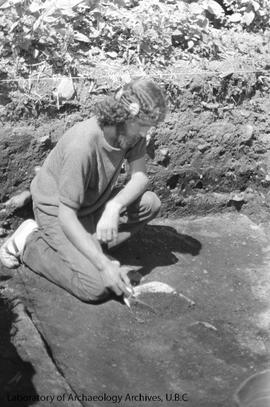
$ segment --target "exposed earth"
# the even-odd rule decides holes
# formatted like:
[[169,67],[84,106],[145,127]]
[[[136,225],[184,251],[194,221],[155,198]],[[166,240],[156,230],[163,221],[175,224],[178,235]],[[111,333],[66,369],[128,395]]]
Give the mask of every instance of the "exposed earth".
[[[115,251],[113,255],[125,264],[140,266],[133,279],[142,283],[158,281],[168,284],[177,290],[177,294],[154,293],[143,295],[139,298],[154,308],[155,312],[139,303],[133,307],[133,315],[125,305],[114,301],[97,306],[84,304],[42,278],[23,268],[15,272],[2,271],[2,295],[11,299],[13,290],[26,305],[29,314],[44,342],[42,358],[39,351],[33,352],[35,334],[19,342],[20,357],[16,354],[17,334],[11,333],[11,343],[6,354],[6,336],[0,354],[1,366],[4,360],[6,374],[2,380],[4,406],[53,405],[108,406],[112,405],[129,406],[185,405],[191,407],[231,407],[233,394],[241,382],[255,372],[269,368],[270,344],[269,332],[270,248],[269,223],[257,224],[244,215],[234,214],[226,214],[216,216],[189,218],[178,220],[158,220],[146,227],[145,231]],[[16,394],[32,396],[54,396],[52,403],[45,401],[16,402]],[[56,372],[66,383],[59,383],[59,377],[48,383],[47,359],[53,362]],[[60,399],[64,392],[65,402]]]
[[[24,268],[12,273],[2,267],[0,277],[0,319],[1,337],[0,348],[1,406],[110,406],[109,394],[123,396],[118,405],[127,406],[186,405],[190,407],[231,407],[233,394],[240,383],[251,374],[269,367],[269,288],[269,250],[270,121],[269,79],[267,75],[230,73],[226,75],[197,75],[172,81],[162,81],[170,103],[170,111],[164,123],[152,131],[148,146],[148,172],[151,179],[151,188],[159,194],[163,204],[160,219],[146,227],[144,231],[112,254],[124,264],[140,266],[133,276],[134,283],[160,281],[170,285],[182,295],[152,294],[141,298],[155,309],[157,313],[135,306],[136,319],[125,305],[113,301],[96,307],[81,303],[70,295]],[[3,207],[7,200],[28,188],[36,166],[40,165],[66,128],[88,116],[92,101],[85,98],[85,89],[77,94],[79,103],[66,103],[58,111],[47,102],[36,112],[30,102],[2,100],[0,140],[0,215],[1,241],[25,218],[32,216],[31,203],[17,210]],[[105,395],[103,401],[84,400],[82,396]],[[158,399],[139,400],[139,393]],[[15,399],[18,394],[30,396],[26,401]],[[118,183],[125,182],[126,175],[123,171]],[[47,400],[38,400],[38,395],[48,396]],[[70,399],[57,400],[63,394]],[[127,394],[137,396],[131,402]],[[169,402],[170,396],[177,398]]]
[[[268,217],[269,209],[269,198],[268,193],[270,183],[269,168],[270,163],[269,146],[270,121],[268,113],[270,108],[268,93],[268,77],[251,73],[245,75],[229,74],[224,77],[195,75],[183,83],[183,79],[161,83],[166,91],[169,102],[170,111],[164,123],[150,132],[148,146],[148,173],[151,179],[151,188],[158,193],[162,201],[162,216],[178,216],[210,213],[225,210],[241,210],[251,215]],[[89,116],[93,97],[81,104],[74,105],[66,104],[58,111],[49,104],[43,108],[37,118],[33,118],[30,107],[25,103],[15,105],[11,102],[3,108],[2,119],[3,126],[0,131],[0,202],[4,203],[12,196],[28,188],[34,173],[34,167],[41,164],[50,150],[65,130],[76,122]],[[120,184],[125,181],[125,173],[119,179]],[[6,220],[6,214],[2,213],[1,218]]]

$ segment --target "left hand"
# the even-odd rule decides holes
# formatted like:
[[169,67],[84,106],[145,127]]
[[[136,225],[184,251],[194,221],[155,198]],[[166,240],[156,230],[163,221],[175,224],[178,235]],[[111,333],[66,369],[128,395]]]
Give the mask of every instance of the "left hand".
[[104,243],[108,243],[113,241],[117,239],[118,235],[118,229],[120,214],[120,209],[118,206],[111,203],[108,203],[106,206],[104,211],[102,215],[97,224],[96,233],[97,239],[102,242]]

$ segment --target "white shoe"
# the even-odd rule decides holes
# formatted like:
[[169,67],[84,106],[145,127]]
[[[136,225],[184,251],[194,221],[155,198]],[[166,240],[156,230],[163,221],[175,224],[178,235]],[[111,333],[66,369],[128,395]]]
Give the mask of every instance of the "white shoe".
[[35,230],[39,228],[37,224],[33,219],[28,219],[21,224],[17,229],[7,240],[2,246],[0,250],[0,259],[3,265],[8,268],[17,268],[20,264],[20,257],[23,252],[27,238]]

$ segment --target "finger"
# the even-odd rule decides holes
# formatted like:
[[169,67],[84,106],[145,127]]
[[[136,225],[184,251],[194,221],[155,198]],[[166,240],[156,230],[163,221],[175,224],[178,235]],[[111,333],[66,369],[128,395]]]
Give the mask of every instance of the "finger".
[[101,241],[101,232],[99,227],[97,224],[96,232],[96,236],[97,240]]
[[130,280],[126,272],[121,271],[121,279],[126,285],[130,285]]
[[118,296],[124,295],[123,294],[122,288],[119,286],[119,282],[117,285],[113,285],[111,288],[112,291]]
[[128,290],[129,295],[132,294],[133,294],[133,288],[130,281],[130,280],[126,273],[122,274],[121,272],[121,279],[122,281],[125,285],[127,292]]
[[133,271],[137,271],[143,268],[141,267],[143,266],[129,265],[125,265],[121,267],[123,268],[122,269],[126,271],[126,272]]
[[105,243],[107,243],[107,235],[106,231],[102,231],[101,234],[101,241]]
[[99,223],[98,222],[96,230],[96,234],[97,238],[99,241],[106,242],[106,240],[107,230]]
[[121,266],[120,274],[121,272],[121,277],[126,279],[127,278],[128,280],[128,274],[131,270],[129,267],[125,266]]
[[123,294],[128,297],[129,297],[131,293],[126,284],[123,283],[125,282],[119,281],[118,286],[121,291],[121,295]]
[[112,230],[110,229],[108,229],[106,235],[106,241],[109,242],[112,240],[112,235],[113,237]]
[[101,234],[98,236],[97,237],[97,238],[100,243],[104,243],[104,241]]
[[115,240],[113,241],[117,240],[118,234],[118,230],[117,229],[113,229],[112,236],[112,240]]

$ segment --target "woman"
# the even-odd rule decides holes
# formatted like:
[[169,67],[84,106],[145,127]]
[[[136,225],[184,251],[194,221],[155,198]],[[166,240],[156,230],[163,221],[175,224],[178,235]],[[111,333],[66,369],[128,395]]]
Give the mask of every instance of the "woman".
[[[11,268],[17,267],[20,262],[85,302],[97,302],[105,300],[113,293],[117,295],[129,295],[131,288],[126,267],[121,267],[118,262],[110,260],[103,252],[103,246],[113,247],[129,237],[134,232],[156,216],[160,208],[160,201],[154,193],[146,191],[148,182],[145,164],[146,142],[145,138],[148,130],[164,119],[166,112],[165,98],[160,88],[148,78],[135,79],[124,87],[114,97],[108,96],[96,104],[94,110],[95,116],[74,126],[65,133],[51,152],[31,184],[31,190],[35,219],[25,221],[1,248],[0,259],[5,266]],[[114,186],[125,158],[129,162],[130,178],[122,190],[115,190]]]

